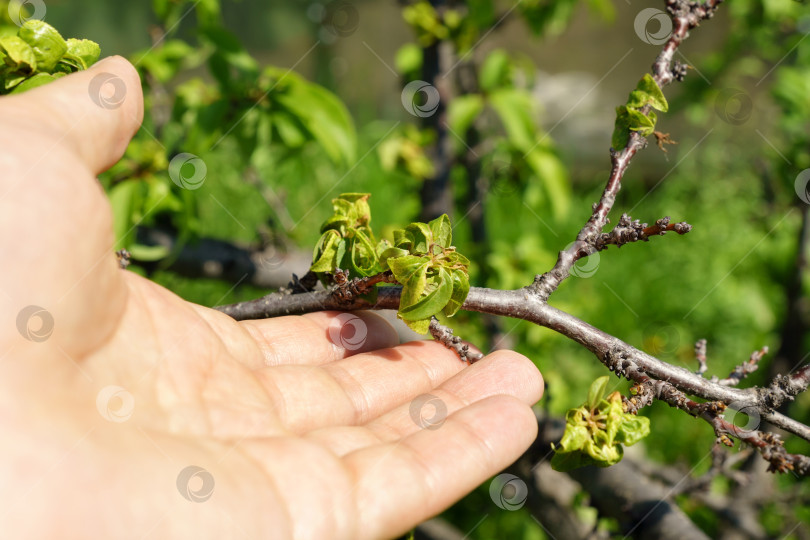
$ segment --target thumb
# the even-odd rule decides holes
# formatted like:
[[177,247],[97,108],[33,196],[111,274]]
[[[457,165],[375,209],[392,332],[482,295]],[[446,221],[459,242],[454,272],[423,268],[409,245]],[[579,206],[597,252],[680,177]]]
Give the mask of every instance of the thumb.
[[143,116],[143,99],[140,81],[135,67],[122,57],[114,56],[102,60],[86,71],[80,71],[24,93],[0,99],[0,117],[4,118],[4,124],[36,131],[46,140],[65,146],[79,157],[94,175],[106,170],[122,156],[128,143],[140,126]]

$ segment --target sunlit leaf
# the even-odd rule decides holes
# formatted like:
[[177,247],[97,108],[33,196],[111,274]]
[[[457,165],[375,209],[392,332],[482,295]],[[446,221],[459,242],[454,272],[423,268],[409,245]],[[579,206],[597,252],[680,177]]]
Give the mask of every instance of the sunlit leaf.
[[23,24],[18,33],[19,37],[29,45],[30,45],[34,53],[36,60],[37,69],[41,71],[49,72],[53,70],[68,48],[64,39],[58,31],[50,25],[38,19],[30,19]]
[[[405,297],[404,290],[400,307],[398,314],[404,320],[416,320],[428,318],[442,310],[451,298],[452,292],[452,281],[447,271],[443,268],[439,268],[438,274],[434,275],[428,280],[423,292],[415,303],[404,304]],[[406,284],[409,288],[414,278]]]
[[449,317],[455,315],[463,304],[469,292],[470,288],[469,278],[468,274],[464,271],[456,269],[451,273],[452,287],[452,294],[444,309],[444,314]]
[[591,383],[588,393],[588,399],[587,404],[591,409],[595,409],[604,396],[610,379],[608,375],[598,378]]

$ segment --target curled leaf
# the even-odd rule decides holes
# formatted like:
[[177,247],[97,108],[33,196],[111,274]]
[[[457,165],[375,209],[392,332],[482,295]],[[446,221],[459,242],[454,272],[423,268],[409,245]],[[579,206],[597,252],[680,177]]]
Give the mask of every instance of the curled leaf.
[[[444,308],[452,296],[452,283],[449,273],[443,268],[439,268],[438,273],[426,277],[424,287],[416,302],[406,304],[406,297],[405,290],[411,286],[410,281],[404,285],[400,306],[398,313],[399,317],[407,321],[413,321],[423,319],[429,319]],[[413,300],[413,295],[408,295],[407,301]]]
[[606,375],[607,376],[600,377],[593,381],[589,388],[587,405],[592,409],[597,408],[605,393],[610,377]]
[[101,51],[99,45],[91,40],[83,39],[71,39],[66,40],[67,50],[62,58],[62,62],[70,65],[77,70],[86,70],[96,62],[100,56]]
[[18,36],[32,48],[36,59],[36,66],[39,71],[49,72],[53,70],[61,59],[68,49],[67,44],[62,36],[55,28],[41,20],[35,19],[29,19],[22,26],[18,32]]

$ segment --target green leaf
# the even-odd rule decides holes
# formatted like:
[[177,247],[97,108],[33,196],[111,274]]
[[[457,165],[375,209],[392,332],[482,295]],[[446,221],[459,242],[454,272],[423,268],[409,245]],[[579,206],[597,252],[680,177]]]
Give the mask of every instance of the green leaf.
[[395,58],[395,64],[398,71],[402,74],[408,74],[417,72],[421,69],[423,61],[423,56],[422,49],[414,43],[409,43],[402,46],[397,52]]
[[3,53],[3,60],[9,67],[11,71],[18,71],[24,73],[34,73],[37,68],[37,62],[35,53],[32,47],[26,42],[18,36],[7,36],[0,38],[0,53]]
[[292,149],[296,149],[302,146],[307,140],[304,126],[299,122],[297,118],[282,110],[273,114],[273,124],[278,133],[280,139],[285,146]]
[[340,259],[339,254],[339,247],[346,242],[336,230],[327,230],[321,237],[314,251],[313,258],[313,263],[310,269],[313,272],[333,272]]
[[368,276],[376,274],[381,271],[374,244],[366,232],[367,229],[363,228],[355,231],[354,237],[351,242],[351,252],[350,256],[351,264],[351,268],[358,276]]
[[9,94],[18,94],[49,83],[66,75],[63,73],[56,73],[52,75],[47,73],[38,73],[26,79],[15,87]]
[[553,152],[541,147],[537,146],[526,155],[525,160],[540,182],[530,184],[526,192],[527,204],[532,204],[531,200],[534,186],[541,186],[550,203],[551,209],[557,219],[566,216],[570,208],[571,196],[570,184],[567,170],[562,162]]
[[551,465],[554,470],[560,472],[566,472],[589,465],[596,465],[599,463],[586,453],[578,452],[555,452],[555,453],[551,460]]
[[[399,317],[407,321],[412,321],[429,318],[442,310],[451,298],[452,292],[452,281],[449,274],[445,269],[440,267],[437,274],[428,277],[424,292],[420,297],[416,303],[404,304],[405,298],[405,291],[403,291],[402,299],[398,313]],[[408,287],[412,283],[409,280]]]
[[30,19],[24,23],[18,32],[19,37],[31,47],[34,53],[38,70],[48,72],[52,71],[68,49],[67,44],[64,39],[58,31],[50,25],[38,19]]
[[138,182],[134,180],[128,180],[116,184],[109,192],[109,198],[113,214],[113,228],[115,236],[115,244],[118,249],[127,247],[132,243],[133,233],[133,209],[137,207],[136,200],[140,186]]
[[466,272],[458,269],[452,271],[451,275],[452,283],[452,292],[451,297],[444,309],[444,314],[449,317],[455,315],[463,304],[469,292],[470,288],[469,276]]
[[394,259],[403,257],[408,255],[408,251],[404,249],[396,247],[389,246],[382,250],[379,255],[380,264],[383,271],[390,270],[389,259]]
[[566,429],[560,442],[560,447],[554,450],[559,453],[576,451],[584,448],[591,439],[591,436],[588,430],[585,426],[571,425],[567,425]]
[[455,251],[447,251],[444,255],[447,262],[444,266],[451,267],[457,267],[461,266],[465,267],[465,272],[466,274],[466,269],[470,264],[469,259],[463,255]]
[[620,106],[616,108],[616,116],[615,125],[611,141],[611,145],[614,150],[620,150],[626,147],[629,141],[630,120],[626,110],[628,110],[626,106]]
[[332,93],[321,87],[289,74],[284,74],[289,81],[287,92],[279,93],[275,98],[286,110],[300,121],[332,160],[337,163],[350,164],[354,161],[356,150],[356,137],[351,117],[342,102]]
[[[408,225],[405,229],[405,237],[409,245],[407,248],[411,253],[420,254],[427,254],[431,244],[433,243],[433,234],[427,223],[415,222]],[[397,247],[406,247],[400,246],[398,241]]]
[[536,128],[534,124],[534,105],[531,97],[525,90],[511,89],[500,89],[492,92],[489,96],[490,103],[498,115],[507,133],[508,140],[518,149],[523,152],[527,152],[536,145]]
[[392,259],[388,259],[389,266],[396,280],[403,285],[403,289],[402,298],[409,297],[405,301],[406,305],[415,303],[424,289],[426,282],[426,275],[430,262],[427,258],[412,255],[408,255]]
[[150,246],[139,244],[130,245],[128,249],[133,259],[140,261],[149,262],[159,261],[169,256],[170,250],[167,246],[159,245]]
[[633,445],[650,434],[650,422],[648,417],[634,415],[625,413],[625,417],[618,432],[617,441],[629,446]]
[[413,321],[405,320],[406,325],[414,331],[419,334],[424,334],[428,333],[429,329],[430,322],[430,318],[419,320]]
[[[454,98],[450,103],[447,110],[447,119],[450,129],[460,137],[466,140],[466,133],[475,120],[482,112],[485,104],[482,96],[477,94],[469,94]],[[462,143],[461,149],[465,148]]]
[[589,388],[587,405],[591,409],[596,409],[600,402],[603,398],[609,382],[610,377],[606,375],[607,376],[600,377],[593,381]]
[[[645,74],[638,84],[636,90],[644,94],[645,98],[645,103],[662,112],[668,112],[668,103],[662,91],[650,74]],[[628,102],[628,107],[632,106]]]
[[617,150],[625,147],[629,140],[629,130],[637,131],[644,136],[648,136],[653,132],[657,118],[655,114],[651,110],[648,117],[636,109],[631,109],[625,106],[620,106],[616,108],[617,115],[612,140],[612,147]]
[[428,223],[432,236],[432,243],[440,246],[444,248],[448,248],[451,246],[452,238],[452,229],[448,215],[444,214]]
[[96,62],[100,56],[101,51],[99,45],[93,41],[85,39],[75,39],[71,38],[66,41],[67,49],[61,61],[69,64],[79,70],[86,70]]
[[196,51],[185,40],[173,39],[161,43],[158,47],[139,52],[134,55],[140,68],[162,83],[167,83],[176,76],[182,67],[196,60],[197,56]]
[[489,92],[493,91],[503,86],[508,80],[510,65],[508,54],[502,50],[496,49],[489,54],[485,60],[480,70],[479,83],[483,90]]

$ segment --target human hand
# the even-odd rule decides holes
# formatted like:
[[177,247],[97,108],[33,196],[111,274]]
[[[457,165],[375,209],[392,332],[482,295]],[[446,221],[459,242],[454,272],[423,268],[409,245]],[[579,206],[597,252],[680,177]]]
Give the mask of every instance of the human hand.
[[[517,458],[536,436],[536,423],[530,407],[542,394],[543,380],[532,362],[513,352],[497,351],[468,369],[448,350],[434,342],[397,343],[396,333],[374,313],[357,314],[368,336],[359,350],[348,350],[334,339],[337,312],[239,323],[214,310],[191,304],[152,282],[117,267],[109,204],[94,176],[118,160],[142,119],[143,105],[138,75],[123,58],[110,58],[90,69],[21,95],[0,98],[0,248],[5,257],[0,282],[0,456],[0,525],[6,538],[143,537],[387,538],[401,533],[442,510]],[[126,86],[125,98],[118,107],[102,108],[90,97],[91,80],[107,73]],[[428,430],[419,426],[418,396],[432,393],[448,415]],[[26,306],[41,306],[47,311],[35,317]],[[435,416],[430,406],[421,415]]]

